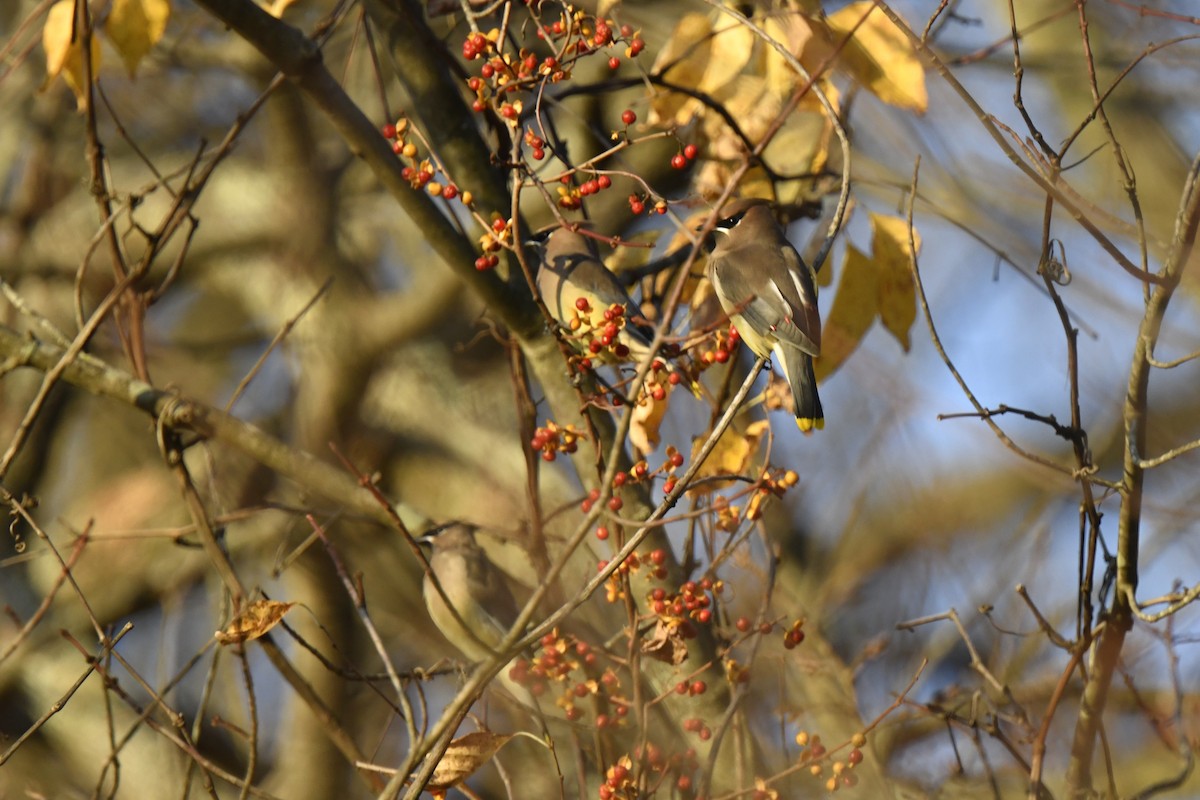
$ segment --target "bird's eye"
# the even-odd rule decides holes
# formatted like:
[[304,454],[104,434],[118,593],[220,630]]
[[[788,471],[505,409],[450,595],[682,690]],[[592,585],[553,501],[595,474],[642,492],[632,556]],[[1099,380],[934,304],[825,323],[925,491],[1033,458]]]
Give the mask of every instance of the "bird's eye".
[[746,213],[748,209],[744,209],[721,220],[716,225],[714,229],[727,232],[733,228],[739,223]]

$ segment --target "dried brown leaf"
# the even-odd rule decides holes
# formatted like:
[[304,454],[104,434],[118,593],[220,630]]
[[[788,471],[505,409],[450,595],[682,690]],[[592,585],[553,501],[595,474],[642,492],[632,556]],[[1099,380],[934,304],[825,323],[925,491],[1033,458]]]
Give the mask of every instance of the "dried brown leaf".
[[498,734],[487,730],[468,733],[452,741],[436,767],[430,780],[429,788],[435,790],[444,790],[457,786],[491,759],[499,749],[512,739],[513,735]]
[[249,605],[222,631],[218,631],[215,635],[218,642],[225,645],[249,641],[263,636],[278,624],[295,604],[268,600],[258,600]]

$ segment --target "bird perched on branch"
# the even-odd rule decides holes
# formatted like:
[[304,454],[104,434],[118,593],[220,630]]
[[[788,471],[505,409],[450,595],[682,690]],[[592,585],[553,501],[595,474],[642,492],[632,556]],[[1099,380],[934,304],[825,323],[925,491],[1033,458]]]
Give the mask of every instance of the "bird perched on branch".
[[[597,351],[610,348],[615,357],[642,360],[648,352],[651,340],[648,334],[629,321],[628,314],[638,308],[615,275],[601,262],[594,240],[564,226],[553,230],[533,242],[539,248],[541,258],[536,280],[539,291],[551,315],[573,333],[586,326],[594,331],[593,342],[600,342]],[[615,307],[623,308],[619,315],[605,314]]]
[[801,258],[765,204],[752,204],[722,220],[715,229],[716,243],[708,259],[707,274],[722,307],[733,322],[741,338],[757,356],[770,357],[782,372],[792,391],[797,424],[805,432],[824,427],[824,416],[816,385],[813,358],[820,355],[821,331],[814,272]]
[[[470,660],[478,662],[490,657],[496,650],[518,616],[517,605],[503,577],[476,542],[473,528],[463,523],[455,522],[435,529],[418,540],[431,546],[432,551],[429,561],[432,575],[426,573],[423,586],[424,599],[432,620],[445,637]],[[434,575],[443,592],[438,591],[433,579]]]

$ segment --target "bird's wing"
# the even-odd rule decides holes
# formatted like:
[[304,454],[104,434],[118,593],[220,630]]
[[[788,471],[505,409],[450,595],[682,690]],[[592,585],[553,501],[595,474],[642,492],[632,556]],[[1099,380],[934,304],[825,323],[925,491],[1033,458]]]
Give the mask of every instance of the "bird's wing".
[[[756,293],[753,286],[743,276],[742,268],[734,263],[735,259],[754,258],[751,254],[736,254],[717,259],[711,264],[714,275],[714,284],[726,307],[740,309],[739,313],[746,323],[761,335],[772,334],[774,338],[792,345],[811,355],[818,355],[820,351],[820,323],[812,282],[805,266],[794,252],[785,250],[781,253],[788,263],[787,273],[792,277],[791,283],[768,280],[761,282],[766,288]],[[764,257],[778,257],[780,251],[773,251]]]

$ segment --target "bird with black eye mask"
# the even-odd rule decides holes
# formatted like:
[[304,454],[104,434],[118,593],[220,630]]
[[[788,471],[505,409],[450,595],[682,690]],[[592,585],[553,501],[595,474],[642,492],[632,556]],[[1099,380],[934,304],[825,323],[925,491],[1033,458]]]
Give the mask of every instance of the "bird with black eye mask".
[[824,428],[824,415],[817,389],[813,359],[821,354],[821,329],[814,272],[802,259],[766,205],[754,203],[721,220],[714,229],[715,244],[708,258],[707,274],[722,307],[730,317],[743,341],[758,356],[771,358],[789,384],[794,400],[797,426],[804,432]]

